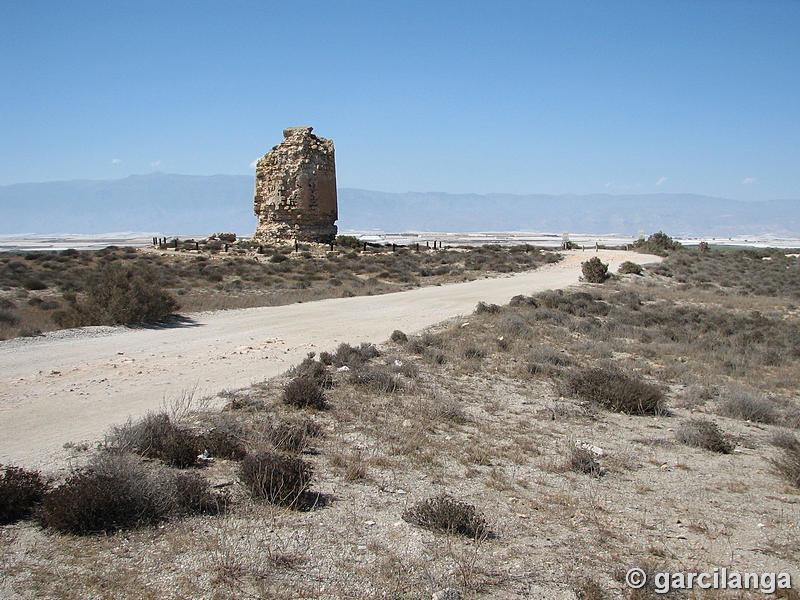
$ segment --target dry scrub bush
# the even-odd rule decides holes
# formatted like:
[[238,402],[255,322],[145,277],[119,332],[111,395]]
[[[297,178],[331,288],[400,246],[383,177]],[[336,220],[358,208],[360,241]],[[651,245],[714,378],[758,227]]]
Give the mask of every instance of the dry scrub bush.
[[603,283],[608,277],[608,265],[604,263],[597,257],[592,257],[591,259],[582,263],[581,266],[583,278],[587,283]]
[[331,388],[334,382],[333,377],[326,365],[323,361],[314,359],[314,353],[310,353],[300,364],[288,369],[287,374],[293,377],[297,377],[301,376],[310,378],[316,381],[322,388],[327,389]]
[[780,434],[773,434],[772,443],[779,448],[779,455],[771,460],[778,473],[784,477],[789,483],[795,487],[800,488],[800,441],[794,435],[787,432],[780,432]]
[[797,445],[800,445],[800,440],[792,433],[786,430],[778,430],[772,434],[769,441],[773,445],[779,448],[790,448]]
[[327,401],[322,387],[317,380],[309,376],[301,375],[290,380],[284,388],[282,398],[285,403],[300,408],[310,408],[321,410],[327,408]]
[[6,466],[0,479],[0,525],[5,525],[29,517],[36,504],[40,502],[48,487],[47,483],[38,471],[29,471],[20,467]]
[[640,265],[631,261],[624,261],[619,267],[617,272],[620,274],[627,274],[642,275],[643,269]]
[[528,374],[533,376],[554,377],[559,375],[563,372],[565,367],[572,365],[572,360],[566,353],[556,351],[551,348],[543,346],[539,346],[533,350],[524,366],[524,371]]
[[11,310],[4,309],[0,309],[0,324],[12,325],[16,325],[19,321],[19,316]]
[[155,471],[148,469],[131,455],[105,453],[96,458],[87,469],[75,472],[61,485],[45,493],[38,516],[41,524],[61,532],[83,535],[132,528],[159,522],[173,515],[182,515],[199,512],[214,513],[225,507],[225,496],[214,496],[206,479],[198,474],[172,474],[164,469]]
[[578,446],[573,443],[568,450],[567,463],[567,467],[571,470],[579,473],[583,473],[595,477],[600,477],[603,473],[600,465],[595,456],[589,449]]
[[777,422],[777,413],[773,403],[761,395],[742,387],[734,387],[727,390],[723,395],[723,399],[718,409],[718,413],[725,416],[742,420],[770,424]]
[[352,370],[359,367],[371,359],[380,356],[380,351],[372,344],[366,343],[362,343],[357,347],[353,347],[346,343],[341,343],[332,358],[332,362],[333,366],[338,367],[346,366]]
[[246,454],[246,448],[245,443],[246,433],[243,427],[233,419],[219,418],[216,425],[207,432],[203,434],[199,437],[203,447],[212,457],[236,460],[241,460]]
[[397,343],[404,343],[408,341],[408,337],[405,333],[400,330],[394,330],[391,335],[390,338],[391,341]]
[[223,511],[228,503],[228,497],[216,494],[211,491],[208,480],[199,473],[193,472],[176,474],[172,481],[174,488],[175,512],[179,514],[216,514]]
[[498,304],[488,304],[482,301],[476,305],[475,314],[495,314],[500,312],[501,308]]
[[577,600],[607,600],[608,594],[602,586],[593,579],[585,579],[578,584],[573,590],[574,593]]
[[476,539],[485,538],[490,534],[485,517],[476,511],[474,506],[458,500],[447,494],[441,494],[418,503],[403,512],[402,517],[404,521],[435,531],[464,535]]
[[284,421],[270,424],[266,431],[266,440],[277,450],[290,453],[299,453],[306,449],[313,438],[319,437],[322,433],[320,426],[313,421],[307,419],[297,422],[288,422]]
[[786,256],[786,250],[766,249],[711,249],[706,251],[683,249],[679,252],[673,253],[659,265],[649,268],[652,272],[672,278],[677,281],[700,287],[710,288],[723,287],[725,291],[743,295],[758,295],[775,297],[800,298],[800,278],[796,277],[797,260]]
[[242,482],[254,498],[265,500],[271,503],[295,508],[303,506],[304,500],[312,475],[312,468],[309,463],[299,458],[274,452],[264,452],[246,456],[240,465],[239,476]]
[[202,438],[189,430],[178,426],[170,418],[168,414],[163,413],[150,413],[135,423],[128,422],[124,425],[114,428],[108,439],[108,444],[110,448],[125,452],[134,452],[144,457],[160,459],[167,464],[180,468],[184,468],[195,465],[197,461],[197,455],[203,450],[204,442]]
[[147,323],[151,324],[162,322],[178,308],[177,301],[157,284],[158,274],[149,267],[108,264],[103,266],[89,278],[83,300],[79,300],[74,293],[64,295],[70,306],[66,311],[61,311],[54,316],[57,323],[63,327],[77,327],[87,325],[111,325],[122,324],[129,325]]
[[701,448],[712,451],[726,454],[733,451],[735,444],[728,440],[723,434],[717,424],[712,421],[700,418],[692,418],[680,423],[675,433],[676,439],[680,442],[687,445]]
[[377,366],[373,367],[364,365],[351,371],[348,378],[349,382],[356,386],[380,393],[393,393],[402,389],[403,385],[401,379],[392,373],[389,368],[382,366]]
[[625,373],[615,368],[592,368],[568,373],[565,380],[565,386],[567,391],[586,400],[592,401],[609,410],[636,415],[661,414],[665,411],[663,394],[659,388],[650,384],[640,381]]

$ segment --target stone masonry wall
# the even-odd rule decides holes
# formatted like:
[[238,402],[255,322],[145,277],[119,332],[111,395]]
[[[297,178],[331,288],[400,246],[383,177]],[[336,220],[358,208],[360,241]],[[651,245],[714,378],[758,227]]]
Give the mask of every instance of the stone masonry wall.
[[254,208],[258,223],[254,236],[259,241],[274,243],[296,240],[300,241],[327,242],[335,238],[337,231],[335,223],[338,217],[334,149],[333,141],[312,134],[312,127],[289,127],[283,131],[284,140],[258,160],[256,170]]

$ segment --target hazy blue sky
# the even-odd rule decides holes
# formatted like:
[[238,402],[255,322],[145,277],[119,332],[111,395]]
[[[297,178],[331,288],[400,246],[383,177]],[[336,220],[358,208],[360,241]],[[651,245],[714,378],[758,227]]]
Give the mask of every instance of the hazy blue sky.
[[155,171],[195,174],[251,173],[250,163],[282,139],[281,130],[288,125],[312,125],[318,134],[335,140],[339,186],[392,191],[591,193],[695,192],[741,199],[800,198],[800,2],[787,0],[523,2],[349,2],[141,1],[53,2],[0,0],[0,183],[86,178],[114,178]]

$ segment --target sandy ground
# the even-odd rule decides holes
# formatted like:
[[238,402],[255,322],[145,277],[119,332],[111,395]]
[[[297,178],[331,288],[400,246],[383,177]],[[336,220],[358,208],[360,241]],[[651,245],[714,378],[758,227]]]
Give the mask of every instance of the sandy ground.
[[[504,304],[514,295],[566,287],[578,282],[581,263],[596,253],[572,251],[561,262],[526,273],[445,286],[427,287],[393,294],[326,300],[304,304],[188,314],[192,322],[172,327],[144,328],[89,328],[56,332],[35,338],[0,341],[0,463],[52,469],[68,458],[64,443],[93,442],[112,426],[157,409],[192,391],[196,398],[244,387],[280,373],[301,360],[308,352],[334,349],[340,342],[385,341],[395,328],[411,333],[446,319],[471,312],[479,301]],[[642,254],[601,250],[599,255],[612,272],[624,261],[644,262]]]

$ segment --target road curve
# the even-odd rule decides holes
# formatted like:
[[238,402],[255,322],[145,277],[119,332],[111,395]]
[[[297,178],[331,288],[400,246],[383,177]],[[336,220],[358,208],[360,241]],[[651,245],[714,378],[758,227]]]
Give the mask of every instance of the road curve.
[[[194,388],[200,396],[240,388],[280,373],[301,360],[309,351],[331,350],[341,342],[382,341],[396,328],[411,333],[446,319],[471,312],[479,301],[504,304],[513,296],[566,287],[578,283],[581,262],[596,254],[591,252],[570,251],[562,262],[525,273],[450,285],[426,287],[386,295],[331,299],[308,303],[191,314],[192,323],[175,327],[155,328],[89,328],[0,343],[0,463],[49,469],[66,458],[64,443],[97,440],[111,426],[142,415]],[[601,250],[598,255],[614,271],[623,260],[641,261],[646,257],[635,253]]]

